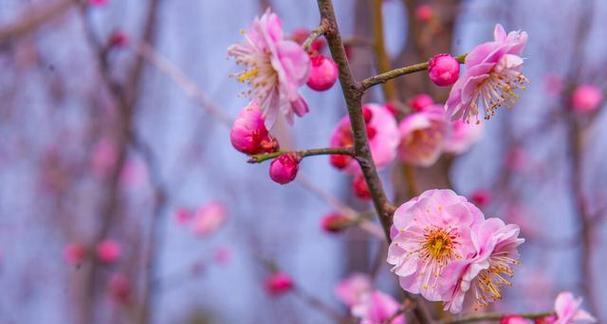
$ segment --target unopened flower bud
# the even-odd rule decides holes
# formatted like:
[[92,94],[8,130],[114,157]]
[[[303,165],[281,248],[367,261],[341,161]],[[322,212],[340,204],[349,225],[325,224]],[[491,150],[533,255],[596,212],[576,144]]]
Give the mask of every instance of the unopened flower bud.
[[459,62],[455,58],[448,54],[438,54],[433,57],[429,62],[428,73],[430,78],[436,85],[444,87],[445,86],[449,86],[455,83],[459,77],[459,73],[460,69]]
[[481,208],[485,206],[489,203],[490,199],[490,194],[488,190],[483,189],[479,189],[472,193],[470,197],[473,203],[474,201],[475,205]]
[[341,231],[349,226],[353,222],[349,218],[336,212],[328,214],[321,219],[321,226],[324,231],[331,233],[336,233]]
[[581,112],[585,112],[594,111],[599,105],[603,98],[601,91],[598,87],[588,84],[580,85],[576,87],[572,95],[572,104],[575,111]]
[[353,189],[356,196],[361,199],[367,200],[371,198],[371,194],[367,185],[366,181],[363,176],[362,174],[354,177],[353,184]]
[[96,246],[96,250],[97,258],[102,262],[107,263],[111,263],[116,261],[120,257],[121,253],[121,248],[119,244],[115,241],[110,239],[106,239],[101,242]]
[[419,5],[415,10],[415,16],[419,21],[423,22],[427,22],[431,20],[434,14],[433,11],[432,6],[427,4],[423,4],[425,5]]
[[285,184],[290,182],[294,180],[297,174],[298,170],[299,163],[301,159],[297,154],[291,153],[282,154],[273,160],[270,165],[269,173],[272,180],[280,184]]
[[348,166],[352,158],[352,157],[348,155],[337,154],[333,154],[331,155],[330,156],[330,161],[331,165],[340,170],[344,169]]
[[309,74],[307,84],[311,89],[318,91],[324,91],[330,89],[335,83],[338,77],[338,69],[336,64],[332,59],[319,54],[316,54],[311,59],[311,65]]
[[292,278],[288,275],[284,273],[280,272],[272,273],[266,280],[265,285],[266,290],[269,294],[273,296],[277,296],[286,293],[293,289],[293,282]]
[[249,155],[267,152],[274,152],[278,150],[278,143],[268,132],[264,124],[264,119],[261,111],[257,103],[253,101],[240,112],[231,129],[230,138],[232,144],[235,149],[241,152]]

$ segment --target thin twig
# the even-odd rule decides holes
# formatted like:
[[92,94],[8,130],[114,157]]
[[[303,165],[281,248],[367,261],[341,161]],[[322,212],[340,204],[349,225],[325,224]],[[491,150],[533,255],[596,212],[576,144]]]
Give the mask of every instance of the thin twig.
[[317,148],[315,149],[310,149],[295,151],[284,151],[251,155],[249,160],[246,162],[251,163],[259,163],[263,162],[267,160],[273,159],[283,154],[295,154],[301,158],[310,156],[323,155],[348,155],[353,156],[354,152],[352,148]]
[[321,23],[318,27],[311,31],[306,40],[302,43],[302,47],[308,52],[309,52],[312,44],[316,39],[324,34],[328,29],[328,25],[322,22]]
[[466,323],[484,321],[498,321],[507,316],[513,316],[520,317],[528,319],[537,319],[554,315],[554,312],[541,312],[539,313],[531,313],[509,314],[494,313],[476,314],[462,317],[443,321],[442,324],[449,324]]

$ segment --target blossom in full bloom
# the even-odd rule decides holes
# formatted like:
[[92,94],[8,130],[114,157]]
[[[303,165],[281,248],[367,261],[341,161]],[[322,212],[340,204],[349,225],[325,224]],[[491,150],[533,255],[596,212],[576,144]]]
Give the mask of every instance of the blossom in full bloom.
[[415,165],[427,167],[435,163],[440,156],[443,146],[443,142],[448,130],[448,122],[446,118],[444,110],[438,105],[425,107],[422,111],[407,115],[399,124],[399,130],[401,138],[398,150],[399,156],[402,161]]
[[459,119],[451,122],[447,135],[444,141],[443,150],[446,152],[454,154],[461,154],[469,150],[472,146],[474,144],[480,140],[484,131],[484,127],[482,124],[466,123]]
[[354,316],[360,319],[360,324],[381,324],[385,323],[396,324],[406,324],[406,320],[403,314],[394,317],[398,312],[400,308],[399,303],[390,296],[378,290],[374,291],[363,295],[360,301],[352,307],[351,311]]
[[283,294],[290,291],[294,288],[294,284],[292,278],[288,274],[281,272],[272,273],[267,279],[266,277],[265,286],[266,290],[270,295],[275,296]]
[[217,231],[225,222],[227,218],[227,211],[226,207],[222,202],[216,201],[212,201],[196,209],[192,222],[192,229],[195,234],[202,236],[207,236]]
[[288,123],[293,124],[293,115],[302,116],[308,112],[308,105],[303,97],[298,93],[298,88],[307,82],[310,65],[309,56],[299,44],[292,40],[285,39],[279,17],[269,9],[262,16],[255,19],[248,29],[244,31],[245,42],[232,45],[228,48],[228,55],[235,58],[237,64],[245,66],[245,70],[237,75],[239,81],[248,83],[251,87],[247,94],[257,101],[265,118],[266,127],[271,130],[278,118],[285,118]]
[[447,293],[451,291],[452,295],[445,304],[445,309],[455,313],[461,312],[466,293],[470,290],[477,304],[483,306],[502,298],[501,287],[511,285],[509,279],[513,274],[513,266],[518,264],[518,254],[517,247],[525,241],[518,237],[520,230],[518,226],[513,224],[506,225],[501,219],[491,218],[473,225],[471,231],[471,241],[475,251],[473,256],[451,264],[445,272],[459,279],[445,285]]
[[96,249],[97,258],[101,261],[105,263],[111,263],[116,261],[120,257],[121,253],[121,247],[119,243],[114,240],[110,239],[106,239],[97,244]]
[[235,120],[231,129],[230,136],[231,143],[236,150],[249,155],[263,153],[269,153],[278,150],[279,146],[277,140],[269,134],[268,130],[265,125],[263,116],[258,104],[253,100],[241,111]]
[[582,112],[587,112],[596,110],[603,98],[603,95],[600,88],[594,85],[590,84],[584,84],[576,87],[572,95],[572,104],[575,111]]
[[[377,104],[365,104],[363,107],[363,113],[365,118],[367,134],[372,157],[378,169],[381,169],[393,161],[396,156],[396,149],[398,145],[399,139],[398,127],[395,118],[385,106]],[[330,143],[330,147],[338,147],[345,148],[354,146],[354,140],[348,116],[344,116],[339,122],[332,135]],[[346,169],[349,173],[354,174],[360,173],[360,169],[357,163],[351,157],[346,156],[345,161]],[[332,165],[336,166],[332,160]]]
[[299,166],[299,162],[301,161],[301,157],[294,153],[284,153],[279,156],[272,161],[269,168],[269,174],[271,179],[277,183],[282,184],[286,184],[292,181],[296,178],[298,172]]
[[598,321],[595,318],[585,310],[580,309],[582,301],[582,297],[575,298],[571,292],[561,292],[557,297],[555,301],[555,306],[556,320],[553,324],[579,324],[594,323]]
[[495,28],[494,35],[494,41],[484,43],[477,46],[466,56],[465,63],[466,70],[452,88],[444,108],[453,119],[461,119],[468,123],[472,117],[479,123],[480,108],[484,110],[484,118],[488,119],[493,116],[499,107],[512,107],[518,98],[515,90],[524,88],[528,81],[521,71],[524,59],[520,56],[526,44],[528,36],[526,32],[515,31],[507,34],[502,26],[498,24]]
[[361,298],[372,290],[372,283],[371,279],[368,274],[360,273],[353,273],[347,277],[339,282],[336,287],[334,291],[339,300],[343,302],[346,305],[350,307],[360,302]]
[[471,226],[483,220],[484,216],[480,210],[465,198],[448,189],[434,189],[427,191],[403,204],[395,211],[391,233],[392,242],[389,247],[387,262],[393,266],[391,270],[399,277],[400,286],[405,290],[411,293],[419,294],[431,301],[447,300],[450,296],[442,290],[446,280],[453,282],[450,274],[445,272],[448,266],[453,262],[467,258],[474,250],[471,239]]
[[459,62],[452,56],[448,54],[437,54],[429,60],[428,65],[428,74],[430,79],[437,85],[442,87],[447,86],[454,84],[457,80],[459,76],[460,69]]

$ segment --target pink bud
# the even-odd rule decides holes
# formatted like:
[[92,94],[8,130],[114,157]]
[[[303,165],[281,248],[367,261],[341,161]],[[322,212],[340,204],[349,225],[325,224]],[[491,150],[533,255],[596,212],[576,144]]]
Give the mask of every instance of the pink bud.
[[424,107],[430,106],[434,104],[432,97],[427,94],[423,93],[418,95],[417,95],[412,98],[408,101],[408,104],[413,111],[417,112],[422,111]]
[[103,6],[107,4],[108,2],[108,0],[89,0],[89,4],[93,6]]
[[348,166],[352,159],[352,157],[348,155],[344,155],[334,154],[330,156],[330,161],[331,165],[340,170],[344,169]]
[[478,189],[472,193],[470,198],[474,203],[476,205],[481,208],[485,206],[489,203],[490,199],[490,194],[488,190],[484,189]]
[[603,97],[601,90],[596,86],[589,84],[579,85],[574,91],[572,95],[572,102],[574,110],[581,112],[586,112],[593,111],[597,109]]
[[278,142],[273,138],[269,134],[264,124],[264,119],[261,111],[257,103],[252,101],[240,112],[233,124],[230,135],[230,139],[233,146],[236,150],[249,155],[265,152],[274,152],[278,150]]
[[67,263],[73,265],[77,265],[83,262],[83,261],[86,256],[86,248],[82,244],[78,243],[69,243],[64,249],[64,258]]
[[299,163],[301,159],[297,154],[291,153],[286,153],[280,155],[271,162],[269,170],[269,173],[272,180],[280,184],[285,184],[290,182],[294,180],[297,174],[298,170]]
[[130,303],[132,290],[131,283],[129,279],[125,274],[121,273],[114,273],[111,277],[108,286],[109,293],[113,300],[119,303],[126,304]]
[[373,116],[373,113],[371,109],[367,106],[363,106],[362,111],[363,109],[363,115],[365,123],[369,124]]
[[431,5],[424,4],[426,5],[419,5],[415,10],[415,16],[419,21],[423,22],[427,22],[431,20],[434,14],[433,15],[433,10]]
[[185,208],[178,208],[174,213],[174,217],[175,221],[179,224],[183,224],[187,223],[193,219],[194,214],[191,209]]
[[351,224],[351,220],[347,217],[338,213],[334,212],[324,216],[321,220],[321,225],[322,229],[329,233],[336,233],[340,232]]
[[558,318],[554,315],[552,315],[550,316],[543,317],[537,318],[535,319],[534,324],[553,324],[557,323]]
[[108,263],[112,263],[116,261],[120,257],[121,253],[121,248],[118,242],[110,239],[106,239],[99,243],[96,247],[96,251],[97,257],[101,262]]
[[338,77],[338,70],[337,66],[333,60],[322,55],[318,54],[311,57],[311,64],[307,84],[311,89],[318,91],[324,91],[330,89],[335,83]]
[[430,78],[436,85],[444,87],[445,86],[449,86],[453,84],[458,80],[460,68],[459,63],[455,58],[448,54],[439,54],[431,58],[429,62],[428,73]]
[[531,321],[522,317],[514,315],[510,316],[505,316],[500,320],[500,324],[527,324],[532,323]]
[[129,40],[127,34],[120,30],[116,30],[111,33],[111,34],[108,40],[108,46],[113,47],[119,47],[123,46],[127,44]]
[[371,194],[368,188],[366,181],[363,176],[362,174],[355,176],[353,182],[353,189],[356,196],[361,199],[367,200],[371,198]]
[[283,294],[293,289],[293,283],[292,278],[288,275],[281,272],[277,272],[272,274],[266,279],[265,286],[266,290],[270,295],[275,296]]

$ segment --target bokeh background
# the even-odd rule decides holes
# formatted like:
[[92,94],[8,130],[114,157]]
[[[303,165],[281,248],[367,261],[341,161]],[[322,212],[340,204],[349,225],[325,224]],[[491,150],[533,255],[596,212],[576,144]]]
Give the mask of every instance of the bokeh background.
[[[337,235],[324,232],[319,224],[322,216],[336,209],[334,200],[363,212],[371,207],[352,196],[350,178],[331,168],[325,157],[305,159],[297,181],[283,187],[269,180],[266,164],[252,165],[229,144],[229,122],[247,102],[241,85],[228,75],[239,70],[226,54],[226,47],[241,40],[240,30],[269,6],[280,15],[286,32],[317,26],[319,17],[315,1],[226,0],[222,1],[165,0],[117,0],[82,2],[71,0],[1,0],[0,9],[0,323],[334,323],[318,303],[346,315],[348,311],[333,295],[334,284],[353,271],[376,273],[376,285],[398,297],[398,287],[381,258],[385,245],[377,238],[355,227]],[[433,168],[415,170],[422,188],[451,186],[465,196],[481,189],[489,192],[490,201],[482,208],[487,215],[519,224],[527,241],[522,247],[521,263],[504,300],[493,306],[494,311],[549,311],[559,290],[571,290],[585,297],[584,306],[604,321],[607,317],[607,282],[601,272],[607,264],[604,221],[607,204],[607,157],[605,108],[583,116],[571,112],[571,89],[580,84],[592,84],[605,90],[607,83],[607,2],[595,0],[466,0],[385,0],[383,6],[387,47],[394,66],[421,62],[439,52],[464,53],[480,42],[491,40],[494,25],[501,22],[507,30],[526,30],[529,35],[524,72],[531,82],[513,110],[504,110],[486,124],[485,137],[468,154],[445,157]],[[346,111],[338,84],[322,94],[303,89],[312,111],[292,128],[293,148],[327,147],[332,128]],[[369,0],[335,0],[335,4],[342,34],[353,41],[351,60],[356,77],[363,78],[375,73],[373,49],[366,45],[373,35]],[[217,200],[227,207],[227,222],[214,234],[201,236],[174,220],[178,208],[195,208]],[[106,238],[120,243],[121,255],[117,261],[107,265],[90,258],[76,264],[65,262],[65,246],[77,243],[90,249]],[[399,99],[404,102],[417,93],[428,92],[439,102],[447,98],[444,90],[431,85],[423,73],[397,81]],[[297,292],[274,298],[266,293],[263,281],[274,266],[294,277]],[[386,170],[382,175],[389,193],[401,201],[399,170]],[[431,4],[434,15],[430,23],[415,20],[416,7]],[[366,102],[383,102],[379,89],[366,95]]]

